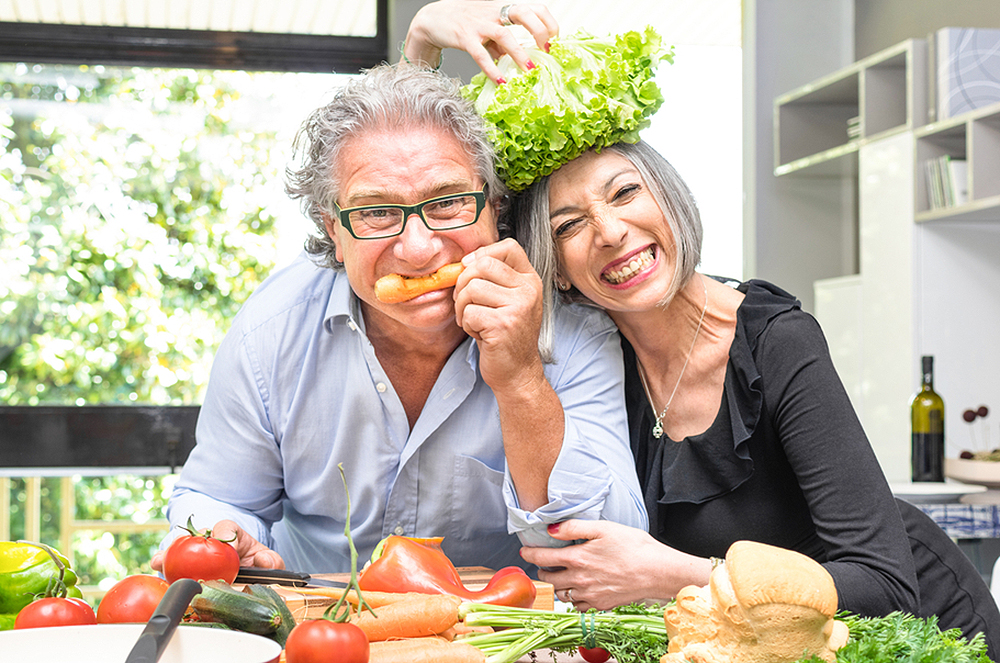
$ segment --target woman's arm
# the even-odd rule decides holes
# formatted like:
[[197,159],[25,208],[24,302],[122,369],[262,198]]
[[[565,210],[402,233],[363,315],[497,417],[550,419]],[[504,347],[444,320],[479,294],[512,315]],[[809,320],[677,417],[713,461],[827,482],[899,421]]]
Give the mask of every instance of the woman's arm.
[[590,608],[605,610],[621,605],[649,600],[665,603],[674,598],[680,589],[691,585],[702,586],[708,584],[711,567],[711,560],[680,552],[657,541],[645,531],[608,521],[569,520],[549,527],[549,533],[556,539],[581,542],[562,548],[525,547],[521,549],[522,558],[540,567],[539,578],[554,585],[559,600],[571,600],[578,609],[584,611]]
[[808,505],[818,535],[827,551],[826,567],[837,585],[841,608],[862,614],[886,614],[894,610],[913,612],[917,606],[917,583],[905,530],[884,475],[831,360],[825,339],[817,322],[806,313],[796,312],[779,316],[761,336],[755,356],[762,379],[764,400]]

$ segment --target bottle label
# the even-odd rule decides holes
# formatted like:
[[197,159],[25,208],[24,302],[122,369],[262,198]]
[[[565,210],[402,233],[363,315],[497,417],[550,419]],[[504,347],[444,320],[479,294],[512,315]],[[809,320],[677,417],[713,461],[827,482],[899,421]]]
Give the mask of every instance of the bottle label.
[[944,437],[942,432],[934,433],[912,433],[912,455],[911,460],[912,472],[911,481],[916,482],[944,482]]

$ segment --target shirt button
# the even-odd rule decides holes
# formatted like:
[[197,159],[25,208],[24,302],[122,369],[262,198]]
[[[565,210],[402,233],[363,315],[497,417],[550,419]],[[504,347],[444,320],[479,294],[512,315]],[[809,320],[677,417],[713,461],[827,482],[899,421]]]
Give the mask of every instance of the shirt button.
[[357,331],[357,326],[353,319],[349,319],[347,324],[350,330],[353,331]]
[[401,524],[400,524],[396,526],[394,530],[394,534],[398,536],[402,536],[404,533],[404,529]]
[[376,384],[376,388],[379,393],[385,393],[387,389],[385,383],[380,382]]

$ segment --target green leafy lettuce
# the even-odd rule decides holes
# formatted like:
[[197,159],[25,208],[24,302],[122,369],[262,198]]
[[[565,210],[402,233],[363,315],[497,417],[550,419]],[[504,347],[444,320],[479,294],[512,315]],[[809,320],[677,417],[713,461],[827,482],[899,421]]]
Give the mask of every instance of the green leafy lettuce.
[[549,53],[528,46],[529,57],[538,66],[522,73],[508,55],[497,62],[507,83],[498,86],[481,73],[461,90],[492,127],[501,175],[512,190],[521,190],[591,148],[597,149],[619,142],[637,143],[640,130],[648,126],[650,117],[663,102],[662,94],[653,80],[656,66],[663,60],[673,63],[673,51],[662,48],[660,37],[651,26],[642,32],[632,31],[612,37],[598,38],[581,31],[572,37],[552,40]]

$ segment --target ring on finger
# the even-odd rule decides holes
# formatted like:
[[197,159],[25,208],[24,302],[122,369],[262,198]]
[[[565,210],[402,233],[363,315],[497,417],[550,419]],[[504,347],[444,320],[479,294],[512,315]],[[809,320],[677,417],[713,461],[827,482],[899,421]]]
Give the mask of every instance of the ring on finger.
[[501,7],[500,12],[500,19],[501,25],[507,27],[513,25],[513,23],[509,17],[509,12],[513,4],[508,4]]
[[565,590],[564,594],[566,601],[567,602],[571,603],[573,602],[572,595],[572,588],[568,588],[570,589]]

